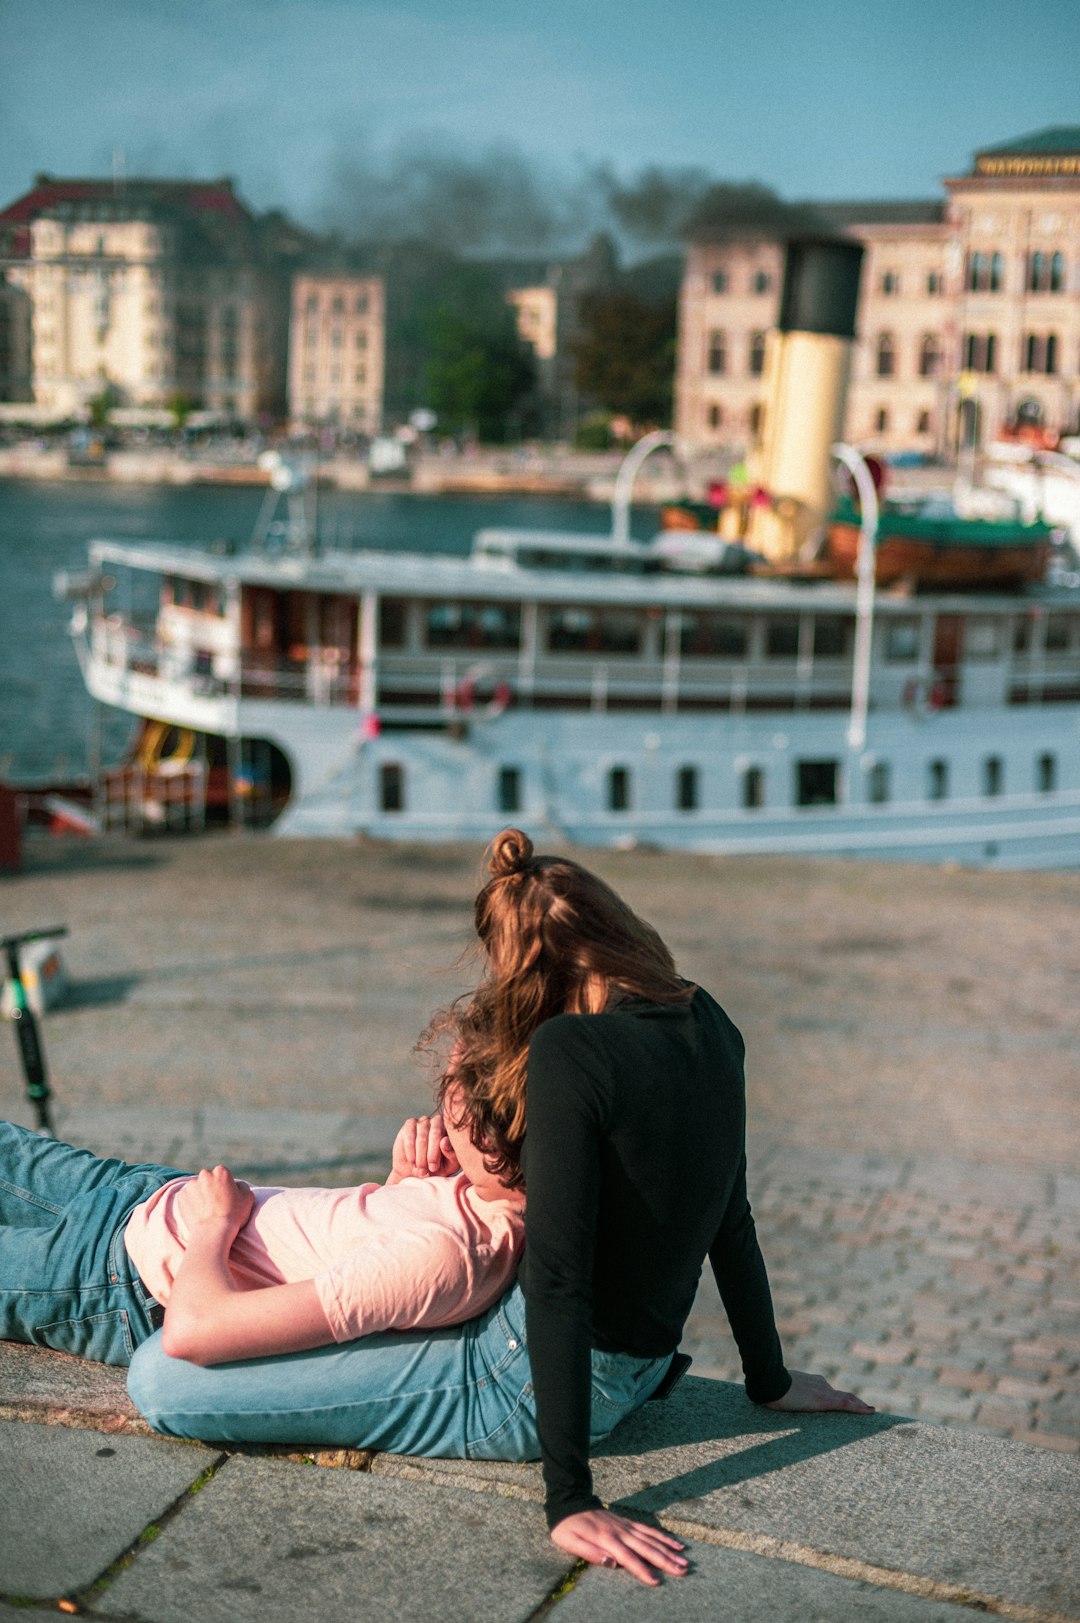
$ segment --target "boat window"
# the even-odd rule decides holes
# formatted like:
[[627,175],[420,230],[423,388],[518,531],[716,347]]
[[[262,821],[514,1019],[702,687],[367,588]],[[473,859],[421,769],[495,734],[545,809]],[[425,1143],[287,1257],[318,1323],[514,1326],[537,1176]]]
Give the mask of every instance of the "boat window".
[[630,801],[630,770],[624,766],[615,766],[609,769],[608,778],[608,809],[614,812],[622,812],[629,809]]
[[687,812],[697,810],[699,803],[699,782],[698,767],[691,765],[685,765],[676,770],[675,801],[677,810]]
[[801,807],[836,804],[838,797],[839,763],[835,760],[801,760],[796,763],[796,803]]
[[681,616],[680,637],[680,652],[683,657],[712,657],[745,658],[748,646],[748,621],[736,617],[707,614],[687,613]]
[[1057,786],[1057,763],[1056,756],[1051,753],[1045,753],[1036,758],[1036,788],[1041,793],[1048,793],[1054,791]]
[[405,809],[405,778],[404,767],[398,762],[385,762],[379,766],[379,784],[380,808],[385,813],[402,813]]
[[758,766],[752,766],[743,770],[741,788],[741,802],[744,809],[753,810],[762,808],[765,804],[765,783],[763,769]]
[[426,643],[428,647],[457,647],[473,649],[500,649],[517,650],[520,646],[521,607],[515,604],[435,603],[427,606]]
[[614,609],[595,609],[580,607],[554,608],[549,615],[547,644],[549,651],[621,654],[635,654],[640,652],[642,637],[642,620],[636,612]]
[[398,598],[384,597],[379,599],[379,628],[378,639],[380,647],[389,648],[399,648],[404,646],[406,634],[406,600]]
[[918,658],[920,645],[920,622],[915,616],[891,618],[885,628],[885,660],[896,663],[909,662]]
[[948,798],[948,761],[938,758],[928,762],[927,773],[927,797],[931,800],[940,801]]
[[797,615],[768,618],[765,629],[765,648],[766,658],[796,658],[799,651],[799,619]]
[[1000,756],[989,756],[984,758],[982,765],[983,769],[983,794],[989,797],[1000,795],[1003,791],[1004,781],[1003,762]]
[[1032,620],[1027,614],[1017,618],[1013,624],[1012,642],[1013,652],[1019,654],[1025,654],[1030,652],[1032,644]]
[[521,769],[517,766],[503,766],[499,768],[497,787],[497,807],[500,813],[517,813],[521,808]]
[[889,763],[882,761],[874,761],[870,766],[867,778],[867,794],[869,802],[873,804],[882,804],[888,802],[890,795],[890,774]]
[[1070,642],[1070,618],[1063,614],[1052,614],[1047,616],[1045,627],[1045,649],[1047,653],[1067,652]]
[[814,617],[813,630],[813,653],[815,658],[842,658],[848,656],[855,622],[848,616],[818,615]]
[[984,661],[999,658],[1001,651],[1001,627],[997,620],[983,619],[972,617],[967,620],[964,641],[964,654],[966,659],[974,661]]

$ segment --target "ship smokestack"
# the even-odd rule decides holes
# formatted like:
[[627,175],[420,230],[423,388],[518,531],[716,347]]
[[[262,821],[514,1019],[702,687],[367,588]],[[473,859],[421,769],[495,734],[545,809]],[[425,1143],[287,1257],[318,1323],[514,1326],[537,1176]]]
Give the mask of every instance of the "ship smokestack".
[[765,365],[765,404],[750,467],[755,481],[771,497],[771,504],[754,509],[749,530],[749,544],[776,563],[786,563],[813,553],[834,499],[830,466],[830,446],[841,438],[855,327],[863,248],[848,240],[802,238],[787,243],[778,327],[767,336]]

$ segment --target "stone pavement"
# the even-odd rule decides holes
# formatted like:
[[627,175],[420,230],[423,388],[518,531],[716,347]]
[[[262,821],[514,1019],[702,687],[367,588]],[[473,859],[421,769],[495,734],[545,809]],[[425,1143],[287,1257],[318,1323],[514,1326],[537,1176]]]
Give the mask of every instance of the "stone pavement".
[[[343,1453],[341,1471],[151,1439],[131,1412],[115,1373],[26,1349],[0,1348],[0,1623],[32,1600],[152,1623],[359,1615],[584,1619],[654,1615],[680,1619],[941,1619],[958,1604],[1031,1622],[1080,1615],[1074,1552],[1080,1544],[1080,1104],[1075,966],[1080,960],[1080,874],[1012,875],[855,864],[604,853],[593,862],[669,940],[685,973],[716,990],[748,1037],[751,1188],[789,1363],[823,1370],[889,1411],[871,1422],[758,1414],[737,1391],[729,1334],[707,1280],[684,1339],[700,1379],[622,1428],[598,1474],[602,1492],[628,1495],[693,1541],[694,1575],[650,1593],[615,1574],[569,1570],[543,1535],[535,1468],[444,1465]],[[257,1182],[353,1181],[383,1175],[397,1122],[426,1102],[426,1080],[409,1051],[431,1008],[469,982],[469,967],[447,970],[468,940],[477,851],[211,838],[30,848],[25,874],[0,884],[4,929],[67,922],[71,999],[45,1022],[60,1132],[101,1152],[192,1166],[223,1160]],[[30,1123],[13,1049],[0,1030],[0,1111]]]
[[235,1450],[150,1437],[127,1404],[120,1373],[59,1355],[0,1344],[0,1416],[13,1412],[12,1391],[33,1386],[32,1370],[67,1407],[0,1421],[0,1623],[25,1615],[28,1606],[139,1623],[285,1623],[311,1615],[326,1623],[437,1617],[449,1623],[659,1619],[677,1623],[722,1618],[778,1623],[945,1623],[960,1607],[1034,1623],[1080,1618],[1080,1461],[1029,1446],[929,1427],[894,1416],[780,1416],[753,1409],[739,1387],[690,1377],[666,1404],[647,1405],[598,1449],[594,1462],[598,1490],[608,1501],[660,1522],[687,1542],[693,1568],[686,1578],[646,1591],[626,1576],[570,1563],[545,1537],[538,1466],[411,1459],[356,1450],[275,1458],[271,1450]]

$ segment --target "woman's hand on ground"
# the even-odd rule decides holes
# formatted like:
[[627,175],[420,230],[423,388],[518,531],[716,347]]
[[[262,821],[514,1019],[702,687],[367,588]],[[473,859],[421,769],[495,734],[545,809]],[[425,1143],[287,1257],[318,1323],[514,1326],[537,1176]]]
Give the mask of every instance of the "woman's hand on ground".
[[246,1183],[236,1180],[225,1166],[219,1165],[211,1169],[204,1169],[182,1188],[178,1200],[179,1214],[189,1229],[201,1223],[220,1223],[229,1234],[229,1244],[243,1226],[251,1212],[254,1200],[251,1189]]
[[407,1177],[452,1176],[461,1169],[449,1139],[446,1135],[442,1115],[437,1113],[429,1117],[409,1118],[399,1131],[393,1146],[391,1181],[396,1183]]
[[839,1411],[871,1415],[875,1410],[852,1393],[833,1388],[823,1376],[792,1370],[792,1385],[783,1397],[761,1406],[783,1412],[812,1412]]
[[551,1538],[559,1548],[580,1559],[606,1567],[623,1567],[645,1585],[656,1586],[660,1581],[655,1570],[677,1577],[684,1576],[689,1568],[681,1541],[659,1529],[618,1515],[606,1509],[595,1509],[574,1514],[562,1519],[551,1532]]

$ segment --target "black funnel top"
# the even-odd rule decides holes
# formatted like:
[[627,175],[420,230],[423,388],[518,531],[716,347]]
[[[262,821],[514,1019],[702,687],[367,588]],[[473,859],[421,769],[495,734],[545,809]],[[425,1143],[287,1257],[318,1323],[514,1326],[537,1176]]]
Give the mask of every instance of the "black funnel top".
[[841,239],[821,240],[790,240],[787,246],[778,326],[781,331],[819,333],[853,340],[856,330],[856,315],[863,247],[855,242]]

